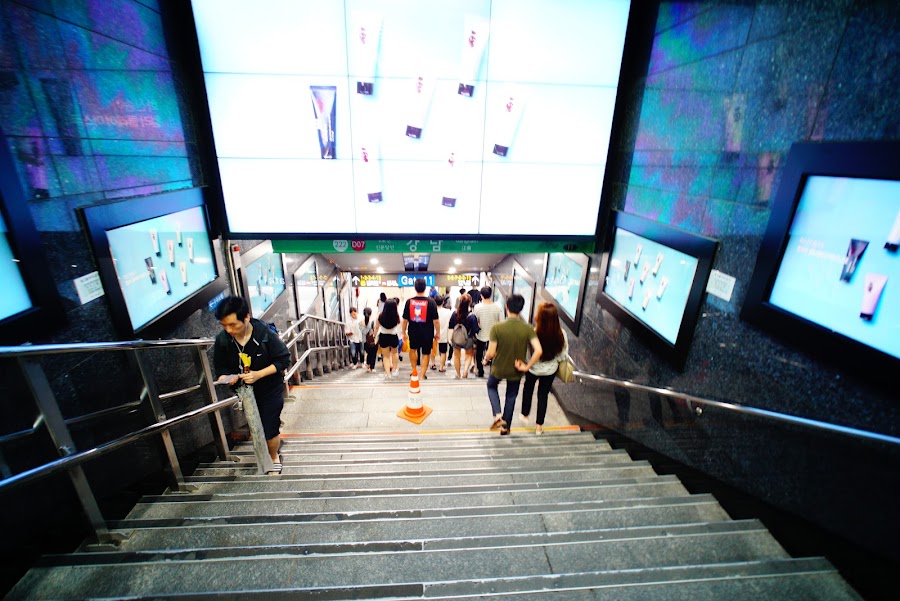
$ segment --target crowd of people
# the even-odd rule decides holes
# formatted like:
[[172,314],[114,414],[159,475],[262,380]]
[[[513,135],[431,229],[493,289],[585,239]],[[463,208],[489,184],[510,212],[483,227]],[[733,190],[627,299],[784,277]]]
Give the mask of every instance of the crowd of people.
[[[488,367],[487,390],[494,417],[491,427],[504,435],[509,433],[520,384],[524,381],[521,420],[529,422],[535,388],[537,392],[535,434],[542,435],[549,393],[559,362],[567,357],[568,345],[555,304],[543,303],[537,307],[533,327],[520,315],[526,300],[519,294],[511,294],[503,307],[493,301],[493,289],[489,286],[468,290],[462,287],[453,309],[450,295],[442,296],[433,289],[428,294],[425,279],[415,281],[415,296],[406,300],[401,310],[399,298],[389,298],[382,292],[374,310],[366,306],[360,318],[356,308],[351,308],[345,331],[350,344],[351,369],[364,368],[370,373],[377,373],[376,365],[380,357],[385,379],[397,378],[402,349],[408,352],[411,363],[420,367],[420,377],[427,380],[429,369],[444,373],[451,364],[457,380],[472,377],[484,378]],[[506,382],[503,407],[501,406],[499,388],[502,381]]]

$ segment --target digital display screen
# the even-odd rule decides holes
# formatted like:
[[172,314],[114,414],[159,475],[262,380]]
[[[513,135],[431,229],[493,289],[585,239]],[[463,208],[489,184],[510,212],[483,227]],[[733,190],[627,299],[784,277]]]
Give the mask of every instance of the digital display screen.
[[319,285],[318,280],[316,264],[314,259],[311,259],[294,274],[294,283],[296,292],[297,308],[299,314],[311,313],[313,308],[313,304],[318,296]]
[[582,265],[568,257],[563,253],[549,253],[547,260],[546,272],[544,284],[544,290],[554,298],[561,309],[567,313],[570,318],[574,319],[577,315],[582,283],[585,275]]
[[339,282],[336,277],[333,278],[325,285],[324,290],[325,315],[327,319],[337,320],[341,320],[340,311],[340,304],[338,294]]
[[108,230],[106,235],[113,264],[127,309],[132,328],[138,330],[216,279],[218,275],[202,207],[195,207]]
[[618,227],[614,230],[614,239],[602,292],[611,298],[638,320],[674,346],[678,338],[699,261],[694,257]]
[[277,297],[286,289],[282,256],[278,253],[267,252],[246,266],[244,270],[249,292],[252,317],[259,319],[272,304]]
[[3,284],[3,294],[0,298],[0,321],[32,308],[33,304],[27,289],[19,267],[19,258],[14,255],[10,244],[7,227],[4,218],[0,214],[0,280]]
[[900,213],[900,181],[814,175],[807,178],[801,194],[769,298],[772,305],[900,359]]
[[532,309],[534,298],[534,285],[524,277],[520,269],[516,268],[513,272],[512,289],[512,293],[521,295],[526,300],[520,315],[526,321],[530,321],[532,316]]
[[[590,236],[595,234],[629,10],[630,0],[465,0],[451,3],[414,0],[274,0],[263,3],[228,0],[192,0],[194,16],[229,230],[241,234],[396,234]],[[555,208],[536,219],[510,219],[512,211],[552,200]]]

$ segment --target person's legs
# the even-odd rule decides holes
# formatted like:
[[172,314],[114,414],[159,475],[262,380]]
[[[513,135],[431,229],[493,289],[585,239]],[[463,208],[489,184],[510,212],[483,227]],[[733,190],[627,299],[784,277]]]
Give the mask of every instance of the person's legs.
[[393,367],[393,375],[397,375],[399,372],[399,354],[398,349],[399,348],[395,347],[391,349],[391,359]]
[[445,372],[446,368],[445,370],[447,359],[447,347],[450,346],[446,343],[439,343],[439,350],[440,352],[439,357],[438,368],[440,372]]
[[460,373],[461,365],[460,367],[461,360],[461,356],[464,350],[455,347],[455,351],[453,354],[453,360],[456,373],[456,378],[459,379],[461,375]]
[[474,344],[472,349],[465,349],[465,368],[463,376],[465,378],[467,378],[469,372],[474,363]]
[[360,343],[355,342],[351,341],[349,344],[350,348],[350,360],[352,367],[352,369],[356,369],[358,367],[359,359],[359,351]]
[[[521,414],[525,419],[530,415],[532,400],[535,384],[538,379],[538,377],[527,371],[524,378],[523,396],[521,410]],[[540,403],[540,393],[538,402]]]
[[410,364],[413,369],[417,369],[418,363],[418,348],[414,347],[411,340],[408,353],[410,360]]
[[366,347],[366,354],[367,372],[373,372],[375,368],[376,361],[376,357],[378,350],[377,346]]
[[[421,354],[422,366],[422,371],[424,375],[429,368],[431,360],[431,354],[423,354],[430,350],[430,348],[425,348],[421,349],[422,355]],[[427,375],[422,376],[427,378]]]
[[503,419],[507,425],[507,430],[512,422],[512,419],[515,407],[516,399],[520,385],[521,380],[506,380],[505,403],[503,409]]
[[280,434],[266,441],[268,451],[273,462],[274,463],[280,463],[279,455],[278,452],[280,448],[281,438],[280,440]]
[[484,377],[484,370],[483,359],[487,346],[488,342],[483,342],[476,337],[475,342],[475,364],[478,377]]
[[555,375],[552,374],[547,376],[542,376],[538,378],[537,402],[537,408],[536,423],[538,426],[542,426],[545,420],[548,402],[548,398]]
[[495,421],[495,424],[501,417],[501,412],[499,392],[498,388],[500,380],[491,374],[488,378],[487,383],[487,391]]
[[396,350],[389,347],[381,347],[380,352],[382,356],[382,363],[386,376],[390,378],[391,372],[391,352]]

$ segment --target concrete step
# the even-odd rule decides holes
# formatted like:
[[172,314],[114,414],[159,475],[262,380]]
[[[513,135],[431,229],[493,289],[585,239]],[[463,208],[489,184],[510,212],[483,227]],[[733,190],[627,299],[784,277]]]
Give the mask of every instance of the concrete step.
[[[384,473],[419,471],[457,473],[461,470],[467,470],[491,467],[501,470],[516,467],[542,468],[547,467],[591,464],[618,463],[631,459],[625,451],[586,451],[570,454],[563,450],[560,454],[535,456],[461,457],[456,459],[406,458],[385,461],[371,460],[321,460],[314,462],[297,461],[289,455],[285,460],[283,473],[293,475],[355,473]],[[192,476],[249,475],[256,473],[255,457],[250,456],[242,457],[238,456],[239,462],[223,461],[199,464]]]
[[[374,449],[479,448],[498,446],[522,445],[541,446],[576,444],[592,444],[610,447],[605,440],[595,438],[592,434],[585,432],[564,432],[548,430],[540,437],[530,434],[524,430],[508,437],[501,437],[496,430],[481,433],[444,435],[434,434],[417,436],[401,435],[377,435],[309,436],[291,436],[282,438],[282,449],[304,448],[331,449]],[[252,450],[252,446],[245,441],[236,445],[235,449],[243,449]]]
[[568,532],[659,525],[726,521],[731,519],[710,495],[695,495],[691,497],[662,498],[545,506],[511,506],[509,511],[475,515],[433,515],[421,512],[327,515],[287,515],[276,521],[270,516],[258,516],[255,523],[252,517],[233,521],[223,519],[211,524],[206,520],[131,520],[115,524],[115,529],[128,536],[122,551],[141,551],[240,546],[270,546],[297,544],[347,543],[480,536],[486,533],[522,534],[548,532]]
[[368,550],[326,552],[305,547],[245,548],[248,554],[238,558],[196,550],[162,555],[151,561],[141,561],[135,556],[126,561],[100,565],[72,565],[89,559],[83,554],[46,558],[20,581],[9,598],[45,599],[58,598],[60,589],[70,598],[140,595],[147,597],[199,592],[362,586],[410,583],[447,583],[465,575],[468,580],[546,576],[572,572],[611,571],[785,559],[784,551],[758,522],[750,521],[651,528],[598,540],[595,533],[524,535],[515,543],[511,536],[402,542],[399,549],[379,548],[376,543]]
[[536,470],[470,472],[465,474],[353,475],[286,475],[276,478],[266,476],[217,478],[209,477],[194,477],[185,479],[198,493],[234,493],[288,491],[364,490],[426,488],[440,487],[445,488],[513,484],[532,482],[554,483],[656,475],[649,463],[644,461],[630,461],[619,463],[604,464],[600,467],[583,466]]
[[397,494],[346,496],[335,495],[328,491],[320,493],[291,492],[263,493],[241,497],[215,497],[193,502],[190,495],[171,495],[155,498],[152,503],[139,502],[129,514],[129,518],[149,518],[178,516],[193,517],[206,517],[236,515],[281,514],[319,512],[336,512],[450,508],[517,504],[562,503],[570,502],[689,495],[675,476],[656,476],[649,478],[629,478],[571,486],[563,484],[534,487],[530,489],[498,491],[424,494]]

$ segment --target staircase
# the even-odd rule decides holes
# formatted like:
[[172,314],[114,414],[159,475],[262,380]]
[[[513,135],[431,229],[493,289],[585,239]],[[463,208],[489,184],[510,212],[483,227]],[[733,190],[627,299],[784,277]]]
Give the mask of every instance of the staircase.
[[690,495],[674,476],[658,476],[647,462],[637,461],[588,434],[571,431],[501,437],[494,433],[308,436],[285,440],[282,476],[258,476],[249,445],[234,449],[241,461],[204,464],[188,479],[193,491],[144,497],[124,520],[109,525],[129,537],[117,551],[85,551],[43,558],[10,592],[8,599],[136,598],[301,599],[596,599],[860,599],[828,562],[820,558],[791,558],[757,520],[731,520],[711,495]]

